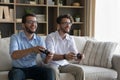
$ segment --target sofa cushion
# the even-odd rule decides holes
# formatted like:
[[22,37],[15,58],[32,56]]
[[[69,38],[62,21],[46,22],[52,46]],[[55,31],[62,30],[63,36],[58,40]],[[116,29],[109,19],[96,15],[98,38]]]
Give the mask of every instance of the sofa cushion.
[[90,66],[80,65],[80,67],[81,67],[83,71],[85,76],[85,80],[117,80],[117,71],[116,71],[112,69],[104,68],[100,67]]
[[87,40],[94,40],[94,39],[86,36],[82,37],[82,36],[77,37],[79,36],[73,36],[75,42],[78,52],[83,53],[83,50],[85,46]]
[[8,80],[8,72],[10,71],[0,71],[0,80]]
[[72,74],[68,73],[60,73],[60,80],[75,80],[74,76]]
[[92,66],[96,66],[110,68],[112,67],[112,62],[111,64],[112,60],[111,62],[112,58],[112,56],[116,48],[117,44],[118,43],[110,42],[102,42],[98,41],[88,40],[86,43],[84,50],[84,52],[83,52],[85,56],[85,60],[84,58],[81,63],[87,65]]
[[0,39],[0,71],[6,70],[10,70],[11,68],[11,59],[9,53],[9,46],[10,38],[4,38]]

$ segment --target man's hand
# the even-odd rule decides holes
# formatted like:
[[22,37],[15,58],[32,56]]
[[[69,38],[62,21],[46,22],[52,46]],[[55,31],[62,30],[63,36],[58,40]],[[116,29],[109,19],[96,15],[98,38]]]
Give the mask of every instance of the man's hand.
[[39,53],[41,53],[40,49],[41,50],[45,50],[45,48],[41,46],[37,46],[32,48],[32,52]]
[[72,60],[75,59],[76,55],[75,57],[75,53],[71,52],[67,54],[65,54],[65,58],[68,60]]
[[45,59],[44,63],[47,63],[53,60],[53,58],[54,54],[52,53],[48,53],[50,54],[46,55],[46,59]]

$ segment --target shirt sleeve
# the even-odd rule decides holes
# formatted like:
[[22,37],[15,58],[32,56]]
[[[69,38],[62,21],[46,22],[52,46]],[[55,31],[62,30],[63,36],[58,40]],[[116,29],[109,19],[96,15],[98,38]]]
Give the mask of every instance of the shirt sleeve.
[[54,45],[54,39],[49,35],[48,35],[45,40],[46,46],[47,49],[53,53],[55,53],[55,49],[54,47],[55,43]]
[[9,51],[10,49],[10,54],[11,54],[16,50],[18,50],[18,44],[17,39],[15,35],[12,35],[10,39],[10,45],[9,49],[10,47]]
[[[45,41],[44,39],[40,37],[39,41],[40,39],[40,41],[37,42],[41,44],[39,45],[44,47],[45,48],[46,48]],[[46,57],[47,56],[43,53],[40,55],[42,59],[43,61]]]
[[71,41],[70,45],[71,43],[69,51],[70,50],[72,52],[76,53],[77,55],[78,52],[75,42],[72,36],[71,39],[70,43]]

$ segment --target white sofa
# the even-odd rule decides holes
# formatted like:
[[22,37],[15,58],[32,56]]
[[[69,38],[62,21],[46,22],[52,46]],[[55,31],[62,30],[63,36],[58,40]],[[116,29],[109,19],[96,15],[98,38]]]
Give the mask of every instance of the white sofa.
[[[103,67],[99,67],[99,65],[98,64],[94,66],[91,65],[93,64],[89,64],[87,63],[91,60],[88,60],[89,61],[85,62],[87,60],[88,57],[86,56],[85,58],[86,60],[82,61],[81,62],[81,63],[74,62],[76,63],[75,65],[80,67],[83,71],[84,76],[84,80],[120,80],[120,56],[118,55],[113,55],[111,59],[112,67],[107,67],[109,68],[104,67],[104,64]],[[8,37],[9,38],[4,38],[0,39],[0,80],[8,80],[8,72],[11,68],[11,59],[9,55],[9,44],[10,38]],[[88,44],[86,43],[88,40],[92,40],[90,38],[86,37],[79,37],[73,36],[75,40],[78,51],[82,53],[86,50],[87,51],[87,50],[89,51],[90,49],[87,49]],[[60,73],[60,79],[63,80],[75,80],[74,76],[72,74],[68,73]],[[37,62],[39,62],[39,58],[37,58]],[[46,36],[42,37],[45,38],[45,37]],[[94,50],[96,48],[95,46]],[[92,41],[94,41],[93,39]],[[89,46],[91,46],[90,44]],[[86,52],[84,52],[86,53],[88,52]],[[92,53],[94,53],[93,51]]]

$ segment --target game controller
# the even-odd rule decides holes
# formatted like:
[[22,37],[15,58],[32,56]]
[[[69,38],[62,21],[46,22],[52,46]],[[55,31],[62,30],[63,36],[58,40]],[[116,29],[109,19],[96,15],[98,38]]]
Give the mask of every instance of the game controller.
[[82,54],[78,53],[77,55],[77,59],[82,59]]
[[51,53],[46,49],[44,50],[40,50],[40,52],[42,52],[47,55]]

